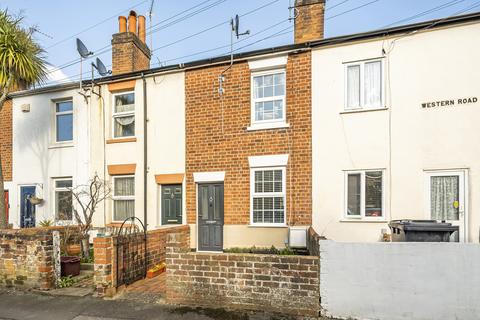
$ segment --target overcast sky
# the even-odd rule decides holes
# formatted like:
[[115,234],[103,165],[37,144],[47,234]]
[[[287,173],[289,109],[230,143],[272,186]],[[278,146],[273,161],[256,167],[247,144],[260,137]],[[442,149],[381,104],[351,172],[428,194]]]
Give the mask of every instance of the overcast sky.
[[[227,21],[236,14],[245,14],[255,9],[259,10],[241,17],[241,31],[250,30],[250,36],[243,36],[235,46],[239,52],[293,43],[293,24],[288,21],[290,0],[154,0],[152,25],[153,23],[152,43],[155,50],[152,60],[152,68],[160,64],[172,64],[225,54],[229,51],[230,36],[228,23],[220,24]],[[53,71],[52,76],[57,80],[69,77],[74,80],[78,80],[79,70],[78,62],[60,70],[55,69],[68,64],[78,58],[75,47],[75,38],[80,37],[90,50],[96,52],[107,66],[111,64],[111,53],[109,46],[112,34],[118,31],[117,15],[127,15],[129,10],[133,8],[139,14],[148,15],[151,0],[84,0],[80,1],[52,0],[3,0],[0,5],[2,9],[8,8],[11,13],[25,15],[25,25],[34,26],[40,31],[35,33],[35,37],[47,51],[47,57]],[[327,0],[325,33],[327,37],[361,32],[385,27],[393,23],[406,24],[448,16],[454,14],[480,11],[480,1],[476,0]],[[172,43],[211,27],[212,29],[177,43]],[[435,10],[423,14],[430,9]],[[147,28],[149,23],[147,16]]]

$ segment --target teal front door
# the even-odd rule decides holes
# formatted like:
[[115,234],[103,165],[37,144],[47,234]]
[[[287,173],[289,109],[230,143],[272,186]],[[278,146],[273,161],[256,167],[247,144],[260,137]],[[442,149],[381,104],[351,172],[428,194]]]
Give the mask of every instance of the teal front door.
[[162,225],[173,224],[182,224],[182,184],[176,185],[162,185]]

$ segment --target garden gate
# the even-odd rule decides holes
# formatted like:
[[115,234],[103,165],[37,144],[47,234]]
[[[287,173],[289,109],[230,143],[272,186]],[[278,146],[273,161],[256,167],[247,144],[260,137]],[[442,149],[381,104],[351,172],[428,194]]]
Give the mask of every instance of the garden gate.
[[117,286],[126,285],[145,278],[147,269],[147,255],[146,240],[147,236],[145,227],[141,220],[136,217],[126,218],[118,230],[117,239],[116,255],[117,259],[116,264]]

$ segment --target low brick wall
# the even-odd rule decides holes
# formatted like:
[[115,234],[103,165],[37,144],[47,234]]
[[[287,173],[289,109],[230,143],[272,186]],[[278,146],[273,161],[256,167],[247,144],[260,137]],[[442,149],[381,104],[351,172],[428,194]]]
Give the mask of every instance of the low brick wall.
[[313,226],[308,229],[307,238],[307,248],[309,252],[310,255],[315,256],[319,256],[320,254],[320,240],[325,240],[326,238],[322,236],[318,235],[318,233],[314,230]]
[[[97,295],[102,296],[112,296],[116,293],[117,285],[116,281],[117,279],[116,270],[117,236],[110,236],[108,237],[97,237],[93,239],[95,260],[94,271],[94,280],[97,290]],[[188,225],[181,225],[179,226],[167,226],[147,232],[147,269],[151,268],[155,265],[166,261],[166,243],[167,235],[171,233],[177,233],[182,240],[180,244],[182,248],[189,248],[190,242],[189,234],[190,230]],[[138,254],[143,255],[143,246],[138,247]]]
[[53,239],[53,231],[58,230],[54,228],[34,228],[30,229],[0,229],[0,286],[26,288],[32,288],[49,289],[55,287],[55,275]]
[[298,316],[317,317],[319,313],[319,258],[315,256],[291,256],[221,253],[202,253],[192,252],[182,249],[181,243],[182,239],[175,234],[170,234],[167,245],[167,265],[166,298],[169,303],[215,307],[221,306],[227,308],[258,311],[263,311]]

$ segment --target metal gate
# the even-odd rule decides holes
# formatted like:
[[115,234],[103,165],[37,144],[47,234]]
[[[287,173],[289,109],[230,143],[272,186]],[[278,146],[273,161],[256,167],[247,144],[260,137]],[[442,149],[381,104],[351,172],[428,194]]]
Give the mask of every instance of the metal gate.
[[131,217],[126,219],[118,230],[117,237],[117,248],[116,253],[117,261],[116,265],[117,283],[117,287],[124,284],[127,285],[139,280],[145,278],[147,270],[147,259],[146,236],[146,229],[142,221],[135,217]]

